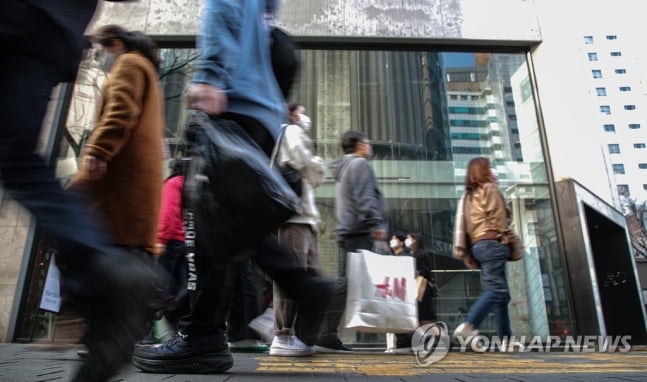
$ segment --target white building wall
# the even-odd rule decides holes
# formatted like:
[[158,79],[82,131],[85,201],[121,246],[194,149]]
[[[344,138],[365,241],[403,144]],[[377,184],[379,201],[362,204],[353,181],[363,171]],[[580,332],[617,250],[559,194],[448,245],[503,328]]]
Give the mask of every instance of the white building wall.
[[[608,154],[607,144],[638,140],[647,141],[647,128],[644,124],[647,108],[644,104],[645,92],[644,43],[639,40],[645,34],[646,24],[636,2],[631,0],[599,1],[572,0],[567,2],[559,1],[536,1],[535,5],[541,29],[542,41],[532,52],[538,86],[538,94],[541,105],[553,170],[556,177],[572,177],[601,198],[620,209],[620,202],[616,190],[616,184],[635,182],[630,188],[633,197],[635,192],[643,191],[642,184],[647,182],[647,172],[628,172],[630,166],[625,165],[626,177],[615,178],[610,164],[630,160]],[[594,89],[599,86],[592,78],[592,66],[599,66],[603,72],[602,82],[607,80],[607,100],[602,104]],[[596,42],[602,45],[597,49],[598,63],[588,61],[587,53],[592,51],[583,43],[585,35],[593,35]],[[627,117],[643,125],[639,132],[619,131],[621,126],[629,123]],[[631,86],[635,100],[628,101],[628,95],[619,95],[617,89],[620,84]],[[616,123],[616,134],[604,134],[603,123]],[[615,76],[613,70],[622,67],[627,69],[629,76],[624,78]],[[610,105],[612,112],[611,116],[601,115],[599,105]],[[636,104],[637,108],[629,117],[624,111],[624,104]],[[621,152],[629,155],[633,149],[632,143],[621,144]],[[610,57],[610,51],[622,51],[622,57]],[[605,35],[618,35],[618,40],[605,40]]]

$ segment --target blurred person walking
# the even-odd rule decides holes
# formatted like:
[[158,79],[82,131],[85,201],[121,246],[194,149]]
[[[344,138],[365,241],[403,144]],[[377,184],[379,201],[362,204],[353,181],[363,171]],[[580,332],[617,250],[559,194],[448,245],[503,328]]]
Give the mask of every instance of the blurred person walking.
[[[313,345],[317,338],[323,314],[327,309],[343,309],[346,286],[344,280],[333,280],[321,277],[297,264],[287,249],[279,244],[275,235],[260,235],[256,232],[218,231],[200,223],[212,214],[203,205],[191,205],[195,227],[194,279],[190,288],[191,312],[182,318],[178,335],[160,346],[136,348],[133,364],[144,371],[162,373],[221,373],[233,367],[233,359],[227,344],[226,321],[229,312],[234,274],[231,270],[231,260],[248,257],[266,274],[277,282],[286,295],[297,302],[306,328],[301,339],[308,345]],[[221,125],[230,130],[244,129],[245,134],[237,136],[265,153],[264,163],[269,171],[269,158],[283,122],[288,121],[284,99],[272,69],[270,42],[271,21],[278,8],[278,2],[261,0],[243,0],[235,1],[205,0],[199,42],[200,55],[188,94],[190,107],[204,112],[211,116],[208,128]],[[233,174],[228,179],[208,179],[210,189],[234,190],[247,187],[249,181]],[[228,211],[238,220],[252,222],[259,218],[247,211]],[[229,200],[221,193],[212,193],[215,205],[227,205]],[[205,163],[206,168],[200,174],[211,174],[213,164]]]
[[[112,241],[153,268],[158,251],[157,232],[163,182],[162,149],[164,118],[163,114],[164,100],[157,76],[160,63],[156,45],[149,37],[138,31],[129,31],[119,25],[105,25],[97,29],[91,38],[100,56],[112,65],[103,87],[103,101],[98,120],[81,152],[81,164],[78,174],[68,183],[68,188],[73,189],[87,196],[90,209],[103,220]],[[168,281],[154,287],[166,291]],[[145,342],[151,342],[151,335],[139,339]]]
[[186,289],[188,266],[186,258],[186,252],[185,233],[183,223],[183,191],[185,176],[188,160],[176,158],[169,163],[170,173],[163,183],[159,222],[157,230],[157,264],[168,274],[168,292],[175,302],[164,311],[164,318],[156,322],[154,337],[148,337],[149,343],[157,343],[158,339],[164,338],[169,330],[176,331],[180,315],[185,314],[188,309],[188,301]]
[[57,265],[61,272],[64,301],[77,311],[86,321],[88,327],[83,339],[91,353],[75,374],[74,381],[106,381],[124,363],[130,359],[134,342],[144,335],[147,323],[152,317],[152,308],[149,303],[153,293],[150,282],[154,276],[150,269],[138,259],[113,246],[100,221],[86,212],[86,202],[80,195],[63,190],[55,175],[53,165],[35,152],[41,128],[52,90],[59,83],[74,80],[83,51],[87,46],[84,33],[97,8],[97,1],[58,0],[54,1],[20,0],[5,0],[0,3],[0,46],[5,57],[0,63],[0,91],[3,95],[0,104],[0,173],[4,190],[31,213],[45,233],[56,239],[58,247]]
[[164,118],[163,114],[164,100],[157,76],[160,62],[156,46],[149,37],[138,31],[129,31],[118,25],[106,25],[97,29],[92,37],[100,54],[114,57],[114,63],[103,88],[104,98],[98,121],[82,151],[82,162],[79,172],[68,186],[87,195],[91,206],[106,222],[108,231],[115,243],[152,264],[154,255],[157,251],[157,232],[163,182],[162,149]]

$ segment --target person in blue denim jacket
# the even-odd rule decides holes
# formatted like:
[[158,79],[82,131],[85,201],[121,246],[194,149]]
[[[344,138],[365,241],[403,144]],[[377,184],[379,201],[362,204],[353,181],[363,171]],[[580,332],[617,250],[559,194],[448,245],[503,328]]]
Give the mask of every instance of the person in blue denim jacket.
[[[301,338],[306,345],[311,346],[317,341],[325,309],[343,309],[346,286],[345,281],[324,278],[298,264],[288,249],[280,245],[275,235],[268,235],[257,241],[254,234],[210,232],[222,238],[224,242],[240,241],[240,237],[247,238],[242,253],[209,247],[209,240],[195,237],[195,260],[191,260],[189,267],[196,276],[195,287],[190,288],[191,313],[181,318],[177,335],[159,347],[139,347],[135,352],[132,363],[141,370],[159,373],[222,373],[233,367],[233,359],[227,343],[226,319],[230,312],[233,273],[232,262],[239,255],[246,255],[291,298],[298,303],[305,328]],[[204,112],[211,117],[210,123],[217,129],[219,123],[236,124],[247,133],[246,138],[258,145],[268,157],[267,166],[282,124],[287,122],[287,109],[283,92],[277,81],[272,64],[271,43],[272,21],[279,2],[268,0],[205,0],[201,33],[198,39],[199,57],[188,93],[189,108]],[[245,180],[233,177],[221,180],[233,188]],[[198,226],[203,208],[191,208]],[[240,219],[256,219],[241,210]]]

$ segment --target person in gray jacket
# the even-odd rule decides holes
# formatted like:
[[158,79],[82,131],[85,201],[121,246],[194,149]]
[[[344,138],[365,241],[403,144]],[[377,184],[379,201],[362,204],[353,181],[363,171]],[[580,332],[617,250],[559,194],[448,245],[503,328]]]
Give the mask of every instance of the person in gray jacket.
[[[331,163],[330,168],[336,183],[335,214],[337,222],[336,237],[339,247],[339,260],[338,267],[340,276],[345,276],[346,270],[346,258],[348,252],[354,252],[359,249],[374,250],[377,243],[386,240],[386,206],[376,178],[369,161],[373,154],[370,142],[365,134],[359,131],[349,130],[342,136],[341,145],[345,155]],[[333,351],[338,352],[348,350],[338,340],[337,326],[341,318],[331,314],[326,317],[327,323],[327,333],[322,336],[317,346],[317,352]]]
[[331,163],[330,169],[336,182],[336,189],[335,212],[337,223],[336,238],[340,248],[339,267],[339,272],[343,275],[346,269],[346,253],[362,249],[373,250],[376,241],[383,241],[386,237],[386,206],[376,178],[369,161],[373,154],[370,142],[365,134],[358,131],[350,130],[342,136],[341,145],[345,155]]

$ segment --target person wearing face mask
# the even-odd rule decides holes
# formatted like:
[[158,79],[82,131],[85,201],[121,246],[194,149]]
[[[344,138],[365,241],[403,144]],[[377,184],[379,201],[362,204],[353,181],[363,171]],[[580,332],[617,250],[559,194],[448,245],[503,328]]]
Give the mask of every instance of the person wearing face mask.
[[[301,104],[296,102],[289,102],[288,107],[290,123],[285,128],[285,133],[279,152],[279,161],[281,165],[288,164],[293,168],[299,171],[302,177],[302,187],[301,200],[302,212],[289,219],[279,230],[279,242],[289,248],[291,253],[302,267],[317,274],[321,274],[319,258],[317,247],[317,234],[320,215],[315,203],[314,194],[314,189],[323,183],[325,170],[322,158],[315,154],[313,142],[308,134],[311,128],[311,119],[307,116],[305,107]],[[295,324],[298,320],[298,306],[285,295],[275,282],[273,288],[274,327],[275,335],[270,348],[270,355],[279,356],[305,356],[312,355],[315,351],[314,346],[307,346],[299,339],[295,329]]]
[[163,153],[162,146],[164,126],[164,103],[163,94],[157,77],[160,61],[155,43],[149,37],[138,31],[129,31],[119,25],[106,25],[97,29],[92,37],[92,41],[100,52],[117,57],[103,89],[104,96],[102,108],[95,127],[83,149],[80,171],[68,186],[88,196],[92,210],[106,220],[108,232],[116,243],[135,255],[152,264],[154,255],[158,254],[157,230],[160,211],[163,180]]
[[[153,268],[156,256],[160,254],[157,234],[163,183],[163,156],[164,106],[163,94],[158,79],[160,61],[155,43],[142,32],[127,30],[119,25],[107,25],[97,28],[91,39],[98,51],[117,57],[103,87],[103,103],[95,127],[83,148],[79,171],[67,187],[86,196],[89,203],[89,210],[104,219],[107,232],[112,241],[130,255]],[[165,290],[166,277],[156,287]],[[171,302],[171,296],[167,295],[162,306]]]
[[389,242],[389,246],[394,256],[395,255],[403,255],[408,253],[408,249],[405,243],[406,235],[402,232],[398,231],[394,232]]
[[[346,261],[348,252],[355,252],[360,249],[374,251],[378,244],[386,239],[386,205],[375,175],[370,163],[373,153],[371,144],[367,136],[362,132],[350,129],[341,136],[341,146],[345,155],[331,163],[330,168],[336,183],[335,206],[335,215],[337,223],[336,232],[336,237],[339,247],[339,261],[338,270],[341,276],[346,276]],[[321,347],[330,349],[332,347],[345,348],[338,340],[336,327],[333,327],[335,320],[329,320],[328,335],[323,337]]]
[[[420,325],[428,324],[435,321],[437,318],[435,311],[433,298],[437,295],[437,290],[435,286],[432,272],[432,259],[429,253],[424,249],[424,240],[422,234],[418,233],[407,233],[404,243],[408,251],[407,255],[415,257],[416,275],[416,283],[418,291],[417,303],[418,313],[418,317]],[[411,343],[412,333],[404,333],[402,334],[396,334],[396,348],[392,351],[399,354],[412,353]]]
[[[400,231],[397,231],[393,233],[389,242],[389,246],[392,254],[397,256],[400,255],[408,255],[408,249],[405,244],[406,234]],[[386,338],[387,348],[384,353],[395,353],[396,349],[396,335],[393,333],[386,333]]]

